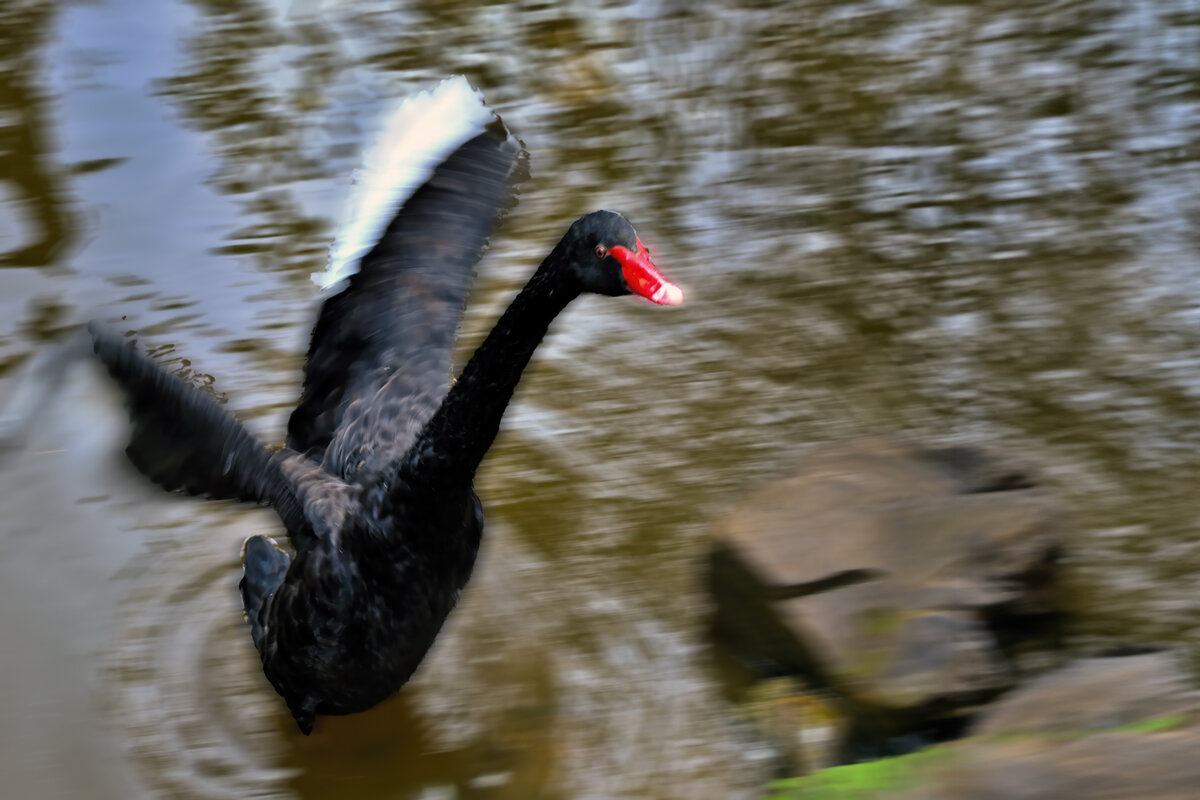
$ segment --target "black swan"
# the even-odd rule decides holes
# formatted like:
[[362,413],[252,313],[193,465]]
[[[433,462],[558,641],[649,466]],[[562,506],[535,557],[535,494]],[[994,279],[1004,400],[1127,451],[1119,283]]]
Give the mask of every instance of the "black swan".
[[[343,291],[325,300],[312,334],[300,402],[290,417],[286,447],[273,452],[248,433],[214,398],[171,375],[102,326],[90,325],[94,351],[126,394],[134,426],[127,453],[136,467],[166,489],[271,504],[284,523],[295,554],[258,535],[244,543],[241,591],[251,634],[268,680],[285,700],[301,731],[310,734],[316,715],[345,714],[369,709],[405,685],[431,645],[472,572],[483,529],[482,509],[472,487],[474,473],[497,433],[502,415],[528,361],[555,317],[583,291],[612,296],[635,293],[660,304],[680,304],[683,292],[660,276],[633,228],[620,214],[599,210],[574,221],[448,389],[454,338],[477,261],[495,219],[509,196],[522,149],[489,111],[487,125],[478,125],[399,209],[388,208],[386,230],[365,255]],[[465,83],[445,82],[434,97]]]

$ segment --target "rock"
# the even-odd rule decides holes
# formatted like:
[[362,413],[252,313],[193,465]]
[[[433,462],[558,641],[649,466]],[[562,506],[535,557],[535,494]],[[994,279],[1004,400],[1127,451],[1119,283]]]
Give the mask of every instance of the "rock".
[[715,533],[711,554],[711,587],[716,601],[715,624],[719,636],[740,651],[807,673],[839,693],[864,715],[900,720],[904,724],[992,697],[1014,683],[987,621],[1003,615],[1042,613],[1053,611],[1054,567],[1061,536],[1058,507],[1047,491],[1037,488],[1027,468],[977,448],[928,449],[888,439],[870,439],[817,448],[791,477],[765,486],[735,510]]
[[1170,653],[1159,652],[1133,656],[1085,659],[1040,677],[1004,697],[984,712],[973,726],[972,735],[980,737],[1012,737],[1063,733],[1072,735],[1116,730],[1150,720],[1195,713],[1200,707],[1200,702]]
[[[1190,800],[1200,793],[1200,701],[1168,653],[1085,660],[1049,674],[1009,694],[984,714],[971,737],[897,758],[836,768],[781,783],[776,798],[868,797],[886,800],[1058,800],[1062,798],[1154,798],[1158,800]],[[847,787],[861,793],[848,795]]]

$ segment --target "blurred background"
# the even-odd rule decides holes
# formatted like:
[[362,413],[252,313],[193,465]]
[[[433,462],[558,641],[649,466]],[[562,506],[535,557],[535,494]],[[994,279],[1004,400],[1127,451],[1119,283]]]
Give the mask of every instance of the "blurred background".
[[1191,0],[758,2],[541,3],[0,0],[0,399],[12,395],[35,354],[90,317],[133,331],[157,358],[226,395],[230,406],[268,441],[281,442],[318,297],[308,275],[322,268],[360,151],[389,100],[465,73],[529,148],[532,177],[483,261],[461,341],[460,362],[574,216],[604,206],[625,212],[688,300],[679,310],[584,299],[561,317],[527,375],[477,483],[490,523],[475,578],[414,682],[391,702],[357,717],[327,720],[305,740],[261,675],[236,595],[241,540],[280,529],[270,511],[167,497],[125,467],[121,403],[93,369],[74,368],[0,470],[0,772],[12,797],[277,797],[482,798],[751,797],[772,773],[770,752],[739,709],[737,689],[706,636],[707,601],[696,566],[713,522],[753,487],[783,474],[814,443],[897,431],[931,444],[996,443],[1036,464],[1071,508],[1065,648],[1074,652],[1168,643],[1199,665],[1200,472],[1200,4]]

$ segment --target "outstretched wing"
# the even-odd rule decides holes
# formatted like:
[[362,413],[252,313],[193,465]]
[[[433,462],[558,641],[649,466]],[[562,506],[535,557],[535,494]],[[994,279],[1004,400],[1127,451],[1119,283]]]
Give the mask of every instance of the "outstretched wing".
[[498,215],[513,198],[516,175],[523,162],[523,150],[498,121],[451,153],[400,209],[376,245],[362,258],[359,271],[350,277],[347,288],[324,303],[312,335],[301,400],[289,421],[288,446],[322,462],[325,469],[347,481],[366,481],[386,473],[404,453],[447,392],[455,336],[481,251]]
[[302,487],[283,473],[288,460],[300,457],[285,450],[274,454],[223,409],[216,399],[164,370],[117,335],[94,322],[89,324],[94,351],[126,395],[134,430],[126,452],[137,469],[169,491],[182,491],[223,499],[236,499],[273,505],[298,548],[309,543],[314,529],[306,518],[301,500]]

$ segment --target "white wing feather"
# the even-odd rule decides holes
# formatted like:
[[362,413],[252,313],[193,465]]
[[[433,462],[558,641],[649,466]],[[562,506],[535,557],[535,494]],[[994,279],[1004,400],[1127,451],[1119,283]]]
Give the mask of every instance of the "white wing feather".
[[360,259],[377,243],[389,223],[407,199],[432,175],[433,171],[450,153],[481,132],[495,117],[484,103],[482,93],[472,88],[464,76],[455,76],[445,80],[435,89],[404,98],[384,116],[381,134],[364,159],[363,167],[357,171],[342,224],[330,249],[330,258],[326,270],[312,275],[313,281],[323,288],[330,288],[357,272]]

